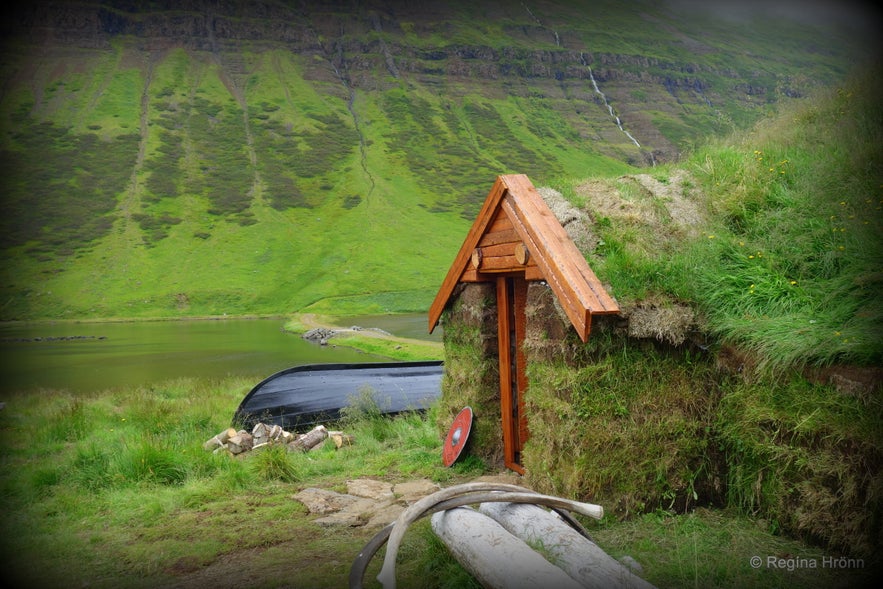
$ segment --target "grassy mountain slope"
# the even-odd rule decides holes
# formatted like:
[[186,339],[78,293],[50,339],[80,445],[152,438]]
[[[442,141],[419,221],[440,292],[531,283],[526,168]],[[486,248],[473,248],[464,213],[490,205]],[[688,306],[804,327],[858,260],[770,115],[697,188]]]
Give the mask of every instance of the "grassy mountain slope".
[[762,19],[749,13],[715,15],[690,5],[548,2],[525,4],[450,1],[415,8],[403,3],[305,5],[271,1],[227,6],[193,2],[131,7],[118,3],[66,3],[64,9],[40,2],[18,9],[5,23],[0,104],[3,189],[1,319],[149,317],[288,312],[300,309],[381,312],[425,309],[493,179],[500,173],[527,173],[538,186],[592,175],[617,176],[638,167],[672,160],[703,137],[746,125],[769,113],[771,107],[841,78],[868,51],[860,37],[795,18]]

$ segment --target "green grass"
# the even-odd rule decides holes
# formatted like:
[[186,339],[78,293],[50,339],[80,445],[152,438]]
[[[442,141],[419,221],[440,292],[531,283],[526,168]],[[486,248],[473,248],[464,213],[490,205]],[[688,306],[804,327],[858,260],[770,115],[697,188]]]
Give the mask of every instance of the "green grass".
[[839,557],[794,541],[786,537],[769,534],[765,527],[767,522],[728,511],[698,509],[690,513],[678,516],[664,511],[649,513],[628,522],[622,522],[592,531],[593,538],[614,557],[631,556],[642,566],[648,581],[661,588],[720,587],[759,587],[772,588],[850,586],[870,586],[874,573],[869,562],[856,559],[842,561],[850,566],[837,569],[836,563]]
[[[3,530],[21,529],[14,539],[7,534],[3,543],[15,543],[15,557],[7,550],[4,564],[8,579],[28,579],[37,586],[49,586],[66,578],[103,586],[148,586],[169,582],[173,576],[223,559],[226,554],[259,550],[304,540],[304,546],[293,550],[304,579],[325,579],[322,586],[339,586],[341,577],[334,563],[318,561],[310,546],[335,546],[347,567],[370,533],[325,535],[321,527],[311,525],[300,504],[290,499],[294,486],[333,485],[362,476],[396,479],[426,477],[443,483],[478,471],[468,461],[451,470],[442,467],[440,457],[441,438],[430,419],[409,413],[393,419],[381,416],[371,395],[356,398],[340,425],[356,437],[356,444],[338,451],[328,447],[307,455],[274,448],[239,459],[203,451],[202,442],[227,427],[234,408],[249,386],[238,379],[215,381],[179,380],[149,389],[110,390],[76,398],[58,390],[10,399],[1,417],[4,444],[2,490],[5,501]],[[272,586],[268,576],[261,586]]]
[[686,234],[658,209],[658,201],[620,180],[606,182],[632,209],[633,213],[610,217],[596,213],[596,226],[601,242],[590,262],[624,304],[657,300],[691,302],[701,311],[700,331],[751,354],[759,371],[769,373],[788,368],[829,365],[833,363],[879,364],[883,355],[879,335],[883,326],[883,309],[879,295],[883,260],[883,214],[878,180],[883,176],[883,154],[879,148],[883,116],[877,101],[879,81],[866,71],[842,86],[787,109],[754,129],[704,146],[678,167],[658,167],[652,174],[666,181],[681,169],[690,172],[695,180],[684,192],[704,216],[693,235]]
[[[4,578],[40,587],[74,583],[100,587],[209,586],[213,570],[229,585],[338,587],[346,584],[350,564],[375,531],[357,528],[333,530],[317,526],[292,495],[307,486],[341,489],[347,480],[364,476],[392,481],[426,477],[443,485],[455,484],[485,473],[484,463],[469,454],[451,468],[441,466],[441,437],[433,412],[388,418],[379,414],[377,402],[368,390],[355,395],[338,426],[355,436],[355,444],[339,450],[327,446],[305,455],[273,449],[236,458],[204,452],[201,443],[225,427],[248,384],[233,378],[220,380],[177,380],[153,387],[100,391],[76,397],[59,390],[9,398],[0,418],[0,439],[4,447],[0,488],[5,503],[2,517]],[[586,523],[597,542],[614,556],[631,555],[643,565],[646,577],[660,587],[736,587],[740,586],[781,587],[789,580],[807,588],[863,579],[867,569],[790,572],[751,569],[747,559],[756,554],[820,559],[832,555],[769,532],[769,522],[723,511],[701,509],[681,516],[658,512],[621,522],[609,518],[600,523]],[[454,561],[423,519],[408,532],[399,557],[398,580],[402,587],[474,587],[472,578]],[[380,551],[366,577],[371,587],[384,553]],[[602,505],[614,498],[600,497]]]

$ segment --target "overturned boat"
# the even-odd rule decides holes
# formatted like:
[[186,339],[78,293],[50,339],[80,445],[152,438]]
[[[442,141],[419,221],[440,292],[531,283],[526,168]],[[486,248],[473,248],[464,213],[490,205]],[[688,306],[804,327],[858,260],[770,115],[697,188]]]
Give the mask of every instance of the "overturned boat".
[[443,365],[440,360],[411,362],[333,364],[315,364],[292,367],[272,375],[257,384],[244,398],[234,414],[233,423],[250,430],[257,422],[280,426],[286,430],[293,430],[325,421],[333,421],[341,417],[341,409],[364,401],[366,395],[370,395],[380,412],[386,414],[425,410],[439,397]]

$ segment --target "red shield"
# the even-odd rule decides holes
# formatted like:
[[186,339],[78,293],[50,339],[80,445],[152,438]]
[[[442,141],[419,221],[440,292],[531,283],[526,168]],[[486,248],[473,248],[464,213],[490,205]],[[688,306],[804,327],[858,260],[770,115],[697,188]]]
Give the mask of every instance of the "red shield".
[[455,418],[444,443],[442,456],[444,465],[448,468],[457,460],[465,445],[470,432],[473,418],[471,407],[465,407]]

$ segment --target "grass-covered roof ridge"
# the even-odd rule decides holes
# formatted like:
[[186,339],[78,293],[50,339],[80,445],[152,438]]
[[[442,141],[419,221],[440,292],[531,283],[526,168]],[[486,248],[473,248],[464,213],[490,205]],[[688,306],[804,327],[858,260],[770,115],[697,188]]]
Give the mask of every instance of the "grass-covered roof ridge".
[[586,252],[590,263],[624,308],[688,306],[695,310],[694,335],[732,345],[749,354],[761,371],[835,364],[878,365],[883,357],[883,283],[883,137],[883,111],[880,79],[870,70],[844,84],[786,109],[748,131],[709,143],[675,165],[655,168],[643,174],[580,181],[565,189],[570,199],[584,207],[592,217],[595,245]]

